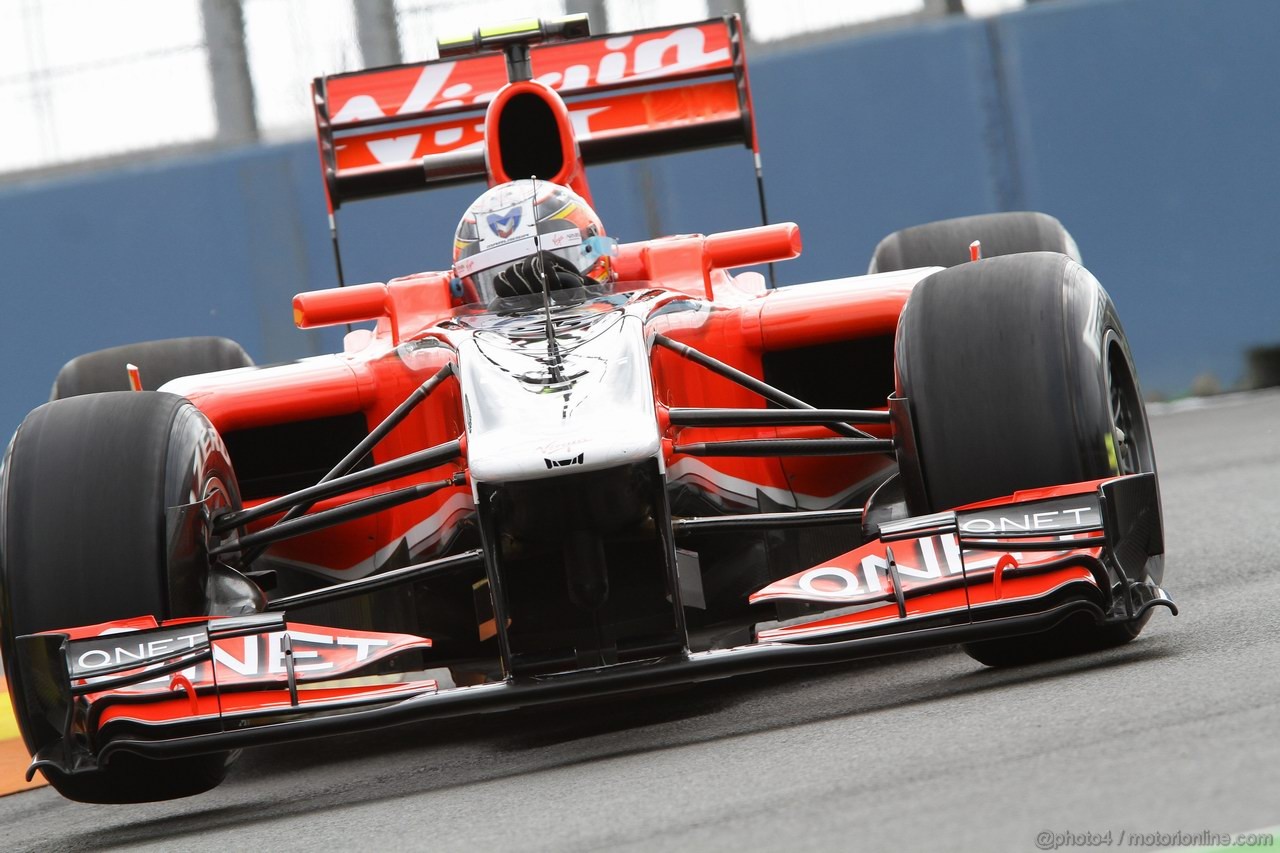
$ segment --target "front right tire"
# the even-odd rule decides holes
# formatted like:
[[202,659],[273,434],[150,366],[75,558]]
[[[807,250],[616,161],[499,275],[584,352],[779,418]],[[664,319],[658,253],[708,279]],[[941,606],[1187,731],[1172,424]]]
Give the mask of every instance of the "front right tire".
[[135,343],[96,351],[78,356],[65,364],[58,373],[52,386],[50,399],[54,400],[107,391],[124,391],[130,389],[126,367],[130,363],[137,366],[145,387],[154,391],[173,378],[252,366],[254,362],[237,342],[224,337],[187,337]]
[[[240,507],[238,489],[223,442],[203,414],[184,398],[159,392],[108,392],[49,402],[30,413],[11,440],[0,479],[0,645],[18,726],[30,753],[60,736],[29,705],[15,650],[16,636],[147,615],[160,619],[207,614],[206,585],[208,571],[207,514],[199,523],[174,526],[168,508],[204,502],[205,508]],[[128,803],[169,799],[204,792],[223,780],[230,756],[225,752],[162,761],[121,754],[95,771],[71,774],[43,770],[50,784],[68,799],[97,803]]]

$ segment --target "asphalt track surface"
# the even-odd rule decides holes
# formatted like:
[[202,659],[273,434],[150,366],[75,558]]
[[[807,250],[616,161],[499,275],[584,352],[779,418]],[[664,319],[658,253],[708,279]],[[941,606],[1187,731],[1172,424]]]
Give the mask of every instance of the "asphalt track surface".
[[1040,833],[1112,833],[1112,846],[1130,848],[1134,833],[1232,833],[1278,826],[1280,816],[1280,393],[1267,393],[1160,412],[1152,419],[1163,489],[1169,560],[1166,586],[1183,610],[1175,619],[1161,610],[1138,641],[1092,656],[1003,671],[986,669],[954,649],[740,679],[640,701],[435,723],[245,753],[224,786],[197,798],[128,808],[71,804],[45,788],[0,799],[0,849],[285,850],[1035,850]]

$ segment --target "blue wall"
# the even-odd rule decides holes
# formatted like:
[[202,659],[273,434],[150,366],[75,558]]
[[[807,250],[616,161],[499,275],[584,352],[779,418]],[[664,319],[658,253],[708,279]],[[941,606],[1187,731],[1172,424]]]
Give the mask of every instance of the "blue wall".
[[[1243,347],[1280,341],[1280,193],[1280,65],[1273,57],[1280,35],[1280,4],[1264,0],[1061,0],[990,20],[947,19],[753,61],[752,73],[772,219],[799,221],[807,242],[803,258],[777,267],[783,284],[862,272],[879,237],[892,230],[932,219],[1006,209],[1042,209],[1058,216],[1076,236],[1085,259],[1120,304],[1146,389],[1178,393],[1205,369],[1229,383],[1239,377]],[[204,333],[234,337],[261,363],[334,350],[340,342],[334,330],[299,332],[291,326],[290,297],[297,291],[335,284],[313,143],[301,142],[95,176],[0,189],[0,288],[3,300],[1,432],[8,435],[26,411],[44,400],[56,369],[75,354],[134,340]],[[624,240],[644,238],[654,215],[663,233],[722,230],[757,223],[749,154],[727,149],[593,169],[592,189],[610,232]],[[349,205],[341,213],[348,281],[368,281],[447,264],[452,228],[479,187],[459,187],[428,194]],[[657,195],[662,205],[646,219],[643,199]]]

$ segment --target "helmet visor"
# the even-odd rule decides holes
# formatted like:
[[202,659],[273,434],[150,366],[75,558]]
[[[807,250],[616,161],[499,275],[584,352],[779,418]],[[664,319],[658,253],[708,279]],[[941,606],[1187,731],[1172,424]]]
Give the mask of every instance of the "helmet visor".
[[539,250],[553,254],[567,261],[573,268],[587,277],[602,281],[607,278],[608,264],[606,259],[617,253],[615,240],[593,236],[584,240],[580,231],[567,222],[561,228],[559,221],[538,224],[538,236],[529,235],[505,241],[458,260],[453,267],[456,276],[473,284],[480,302],[487,304],[496,297],[494,281],[498,274],[520,260],[535,255]]

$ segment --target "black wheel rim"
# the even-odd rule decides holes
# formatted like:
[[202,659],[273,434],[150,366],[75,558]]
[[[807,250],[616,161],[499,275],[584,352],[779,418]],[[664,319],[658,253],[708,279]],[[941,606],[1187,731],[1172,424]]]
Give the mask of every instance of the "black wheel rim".
[[1112,339],[1108,345],[1107,371],[1114,460],[1117,473],[1126,475],[1154,471],[1154,454],[1151,446],[1145,413],[1128,359],[1118,341]]

